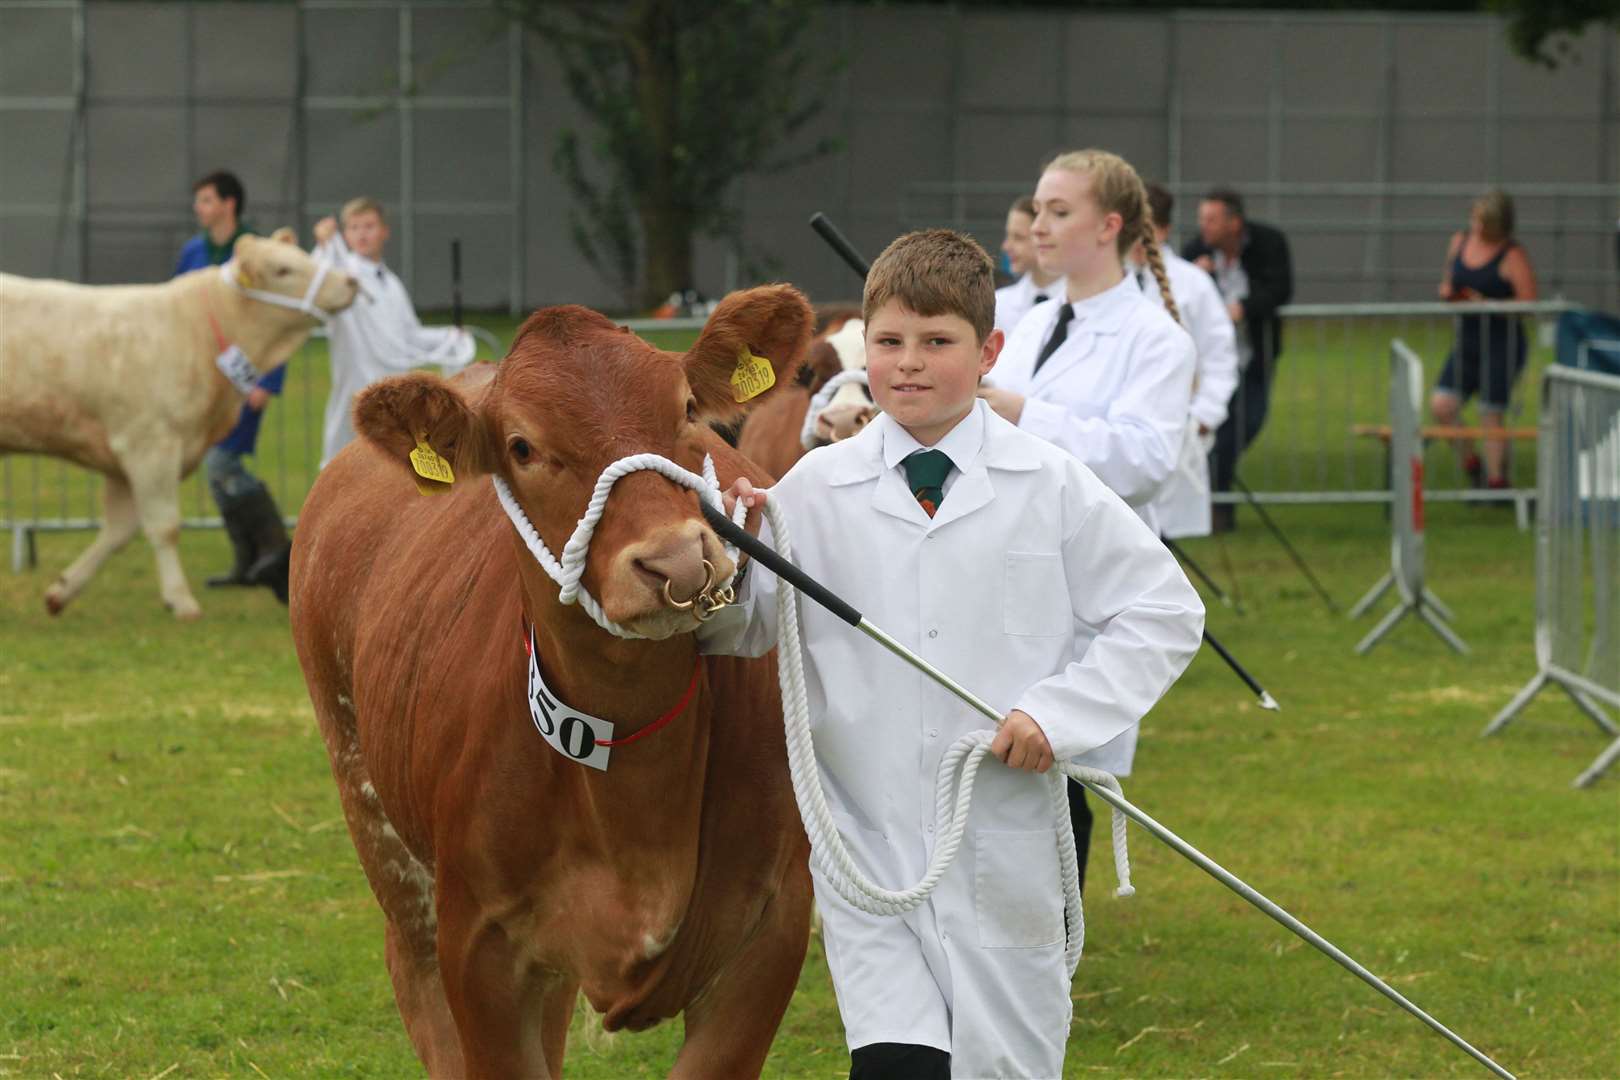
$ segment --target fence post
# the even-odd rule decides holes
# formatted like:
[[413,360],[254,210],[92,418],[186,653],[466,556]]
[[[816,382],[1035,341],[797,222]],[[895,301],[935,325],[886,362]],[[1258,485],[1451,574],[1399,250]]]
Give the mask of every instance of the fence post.
[[1389,398],[1391,427],[1389,463],[1392,500],[1392,569],[1351,610],[1352,619],[1370,609],[1393,585],[1399,602],[1355,647],[1356,655],[1365,655],[1406,615],[1415,614],[1458,653],[1467,655],[1469,648],[1446,622],[1454,616],[1425,585],[1424,538],[1423,451],[1420,426],[1423,391],[1422,365],[1417,356],[1399,338],[1392,342]]

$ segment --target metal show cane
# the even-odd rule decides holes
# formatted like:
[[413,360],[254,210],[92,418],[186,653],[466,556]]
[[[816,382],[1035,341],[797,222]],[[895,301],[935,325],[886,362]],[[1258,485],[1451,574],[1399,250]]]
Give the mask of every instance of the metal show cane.
[[[1092,793],[1110,804],[1244,899],[1318,949],[1504,1080],[1514,1080],[1514,1076],[1439,1022],[1320,935],[1121,796],[1101,786],[1081,781]],[[733,523],[719,508],[699,499],[704,518],[719,535],[748,554],[842,620],[868,636],[930,678],[997,726],[1004,721],[1001,713],[863,617],[860,612],[753,535]]]
[[461,242],[459,238],[452,238],[451,243],[452,316],[454,327],[460,328],[463,324],[461,257]]
[[1249,487],[1234,473],[1232,483],[1245,497],[1247,501],[1303,574],[1331,612],[1338,613],[1340,609],[1300,555],[1271,517]]
[[[864,279],[869,271],[869,265],[824,213],[819,211],[810,218],[809,224],[844,260],[854,270]],[[1281,708],[1276,701],[1235,658],[1231,653],[1205,630],[1204,638],[1240,679],[1255,695],[1261,708],[1278,712]]]

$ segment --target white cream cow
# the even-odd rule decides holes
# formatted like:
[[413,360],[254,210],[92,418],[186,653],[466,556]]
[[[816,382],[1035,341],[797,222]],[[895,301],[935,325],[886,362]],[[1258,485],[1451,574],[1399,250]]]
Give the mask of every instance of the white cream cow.
[[358,288],[351,276],[321,267],[297,246],[289,229],[271,239],[243,236],[226,266],[205,268],[157,285],[89,286],[0,274],[0,452],[37,453],[62,458],[106,476],[102,529],[94,541],[47,590],[44,603],[52,614],[59,613],[111,555],[142,529],[155,551],[162,599],[178,618],[196,618],[202,613],[186,583],[176,547],[180,523],[179,486],[211,446],[230,432],[244,398],[214,363],[227,344],[238,346],[258,372],[265,374],[288,359],[318,322],[309,310],[339,311],[353,302]]
[[826,339],[837,353],[842,369],[812,401],[803,428],[801,439],[805,449],[851,437],[867,425],[878,411],[868,391],[865,375],[867,368],[864,338],[864,322],[859,319],[850,319]]

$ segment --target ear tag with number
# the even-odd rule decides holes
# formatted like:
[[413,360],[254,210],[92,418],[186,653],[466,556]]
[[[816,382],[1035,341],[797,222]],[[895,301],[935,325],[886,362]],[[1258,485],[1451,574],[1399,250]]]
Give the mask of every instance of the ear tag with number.
[[748,401],[769,389],[775,384],[775,372],[769,360],[752,353],[751,349],[746,346],[739,350],[737,364],[730,378],[733,395],[736,402],[741,403]]
[[416,448],[410,452],[410,459],[416,474],[416,486],[423,495],[434,494],[448,490],[454,481],[454,474],[448,461],[436,453],[427,442],[425,432],[416,436]]

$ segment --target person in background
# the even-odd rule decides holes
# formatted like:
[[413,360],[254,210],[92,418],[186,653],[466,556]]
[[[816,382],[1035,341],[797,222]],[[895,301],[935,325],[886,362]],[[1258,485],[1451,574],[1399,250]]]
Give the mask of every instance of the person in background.
[[[1164,267],[1181,320],[1193,338],[1197,356],[1193,395],[1181,459],[1154,499],[1154,510],[1161,536],[1171,539],[1209,535],[1213,528],[1210,495],[1209,457],[1217,430],[1226,419],[1227,407],[1239,380],[1235,328],[1211,276],[1175,254],[1168,242],[1174,200],[1169,190],[1157,184],[1147,184],[1146,191]],[[1158,300],[1158,280],[1146,270],[1145,242],[1133,250],[1132,265],[1136,279],[1147,297]]]
[[353,399],[361,390],[381,379],[426,364],[439,364],[447,376],[471,363],[475,349],[473,338],[461,327],[426,327],[421,324],[403,282],[383,263],[383,252],[390,234],[382,204],[373,199],[359,196],[343,206],[340,220],[329,216],[316,223],[314,256],[332,261],[361,284],[361,299],[329,321],[331,386],[324,418],[322,468],[355,437],[351,413]]
[[[262,416],[272,396],[281,394],[285,375],[285,364],[264,375],[244,401],[236,425],[222,441],[207,451],[203,464],[209,491],[218,508],[233,550],[233,564],[229,572],[206,579],[208,587],[265,585],[286,604],[290,543],[279,509],[266,485],[249,470],[244,459],[254,454]],[[225,264],[230,258],[237,238],[254,231],[242,221],[246,194],[240,179],[224,170],[209,173],[193,185],[193,211],[201,231],[183,246],[173,275]]]
[[[1500,430],[1513,388],[1526,362],[1527,342],[1521,319],[1511,314],[1459,314],[1454,342],[1431,398],[1431,412],[1439,425],[1456,426],[1468,398],[1478,395],[1481,427]],[[1438,295],[1444,300],[1460,304],[1492,300],[1534,300],[1538,294],[1534,274],[1527,254],[1514,238],[1514,207],[1509,195],[1494,189],[1473,202],[1468,229],[1452,235]],[[1499,490],[1508,486],[1506,474],[1507,439],[1486,435],[1483,465],[1471,439],[1453,440],[1460,462],[1473,484]]]
[[[1226,421],[1217,429],[1212,467],[1214,491],[1229,492],[1240,456],[1259,435],[1266,418],[1275,370],[1282,348],[1282,326],[1277,310],[1291,301],[1293,290],[1291,255],[1285,235],[1277,228],[1247,218],[1240,194],[1224,187],[1209,192],[1200,203],[1198,214],[1199,235],[1184,245],[1182,256],[1212,275],[1237,331],[1240,383],[1228,407]],[[1221,504],[1212,510],[1214,530],[1222,533],[1234,527],[1233,507]]]
[[995,328],[1009,335],[1020,320],[1032,307],[1063,291],[1062,277],[1044,271],[1035,257],[1035,248],[1031,233],[1035,215],[1033,197],[1023,196],[1014,202],[1007,215],[1004,238],[1001,248],[1017,281],[996,291]]

